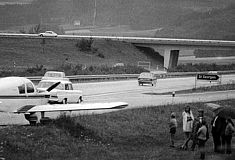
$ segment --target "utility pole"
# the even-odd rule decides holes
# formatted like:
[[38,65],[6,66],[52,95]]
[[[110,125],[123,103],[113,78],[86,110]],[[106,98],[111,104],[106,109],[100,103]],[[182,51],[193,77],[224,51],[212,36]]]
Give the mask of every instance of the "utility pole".
[[93,22],[93,26],[95,26],[96,17],[97,13],[97,4],[96,0],[94,0],[94,9]]

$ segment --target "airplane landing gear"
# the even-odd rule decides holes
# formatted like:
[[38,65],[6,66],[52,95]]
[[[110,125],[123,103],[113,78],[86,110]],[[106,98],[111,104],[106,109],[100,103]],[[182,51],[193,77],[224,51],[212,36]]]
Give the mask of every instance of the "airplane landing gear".
[[25,115],[25,119],[29,121],[30,125],[35,126],[37,124],[38,118],[36,114],[37,113],[25,113],[27,114],[23,114]]

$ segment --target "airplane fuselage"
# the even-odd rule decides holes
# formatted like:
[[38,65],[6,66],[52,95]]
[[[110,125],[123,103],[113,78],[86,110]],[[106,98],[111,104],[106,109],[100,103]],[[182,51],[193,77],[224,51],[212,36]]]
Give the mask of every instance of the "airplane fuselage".
[[47,95],[44,93],[39,93],[32,82],[29,80],[23,77],[7,77],[5,78],[1,78],[0,81],[0,103],[1,101],[0,107],[0,111],[3,112],[13,112],[20,108],[21,107],[28,105],[40,105],[45,104],[48,102],[48,98],[44,97]]

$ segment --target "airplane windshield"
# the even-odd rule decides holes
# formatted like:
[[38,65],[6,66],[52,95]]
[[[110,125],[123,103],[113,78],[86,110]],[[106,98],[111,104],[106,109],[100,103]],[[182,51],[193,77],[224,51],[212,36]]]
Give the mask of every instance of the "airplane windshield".
[[[39,88],[46,88],[46,89],[53,85],[55,83],[53,82],[39,82],[38,86],[36,87]],[[54,89],[64,90],[64,88],[62,84],[60,84]]]

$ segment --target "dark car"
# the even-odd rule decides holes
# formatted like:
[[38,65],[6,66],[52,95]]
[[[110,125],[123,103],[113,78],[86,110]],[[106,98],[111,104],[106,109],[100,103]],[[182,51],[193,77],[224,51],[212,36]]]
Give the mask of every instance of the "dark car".
[[143,74],[142,72],[138,78],[138,84],[140,85],[149,84],[153,86],[156,85],[157,80],[157,76],[156,78],[155,74],[148,72],[143,72]]

